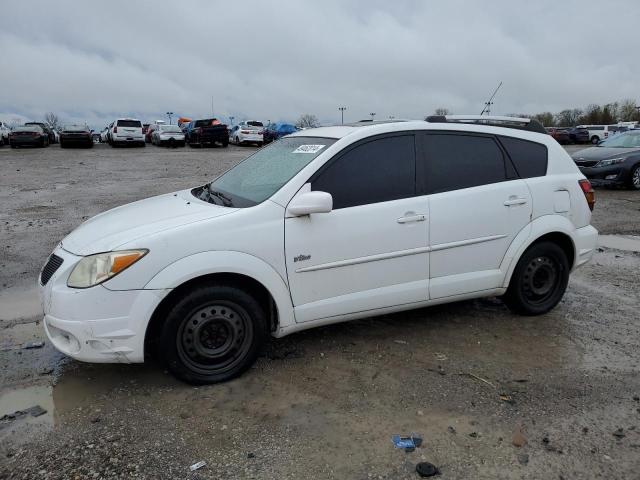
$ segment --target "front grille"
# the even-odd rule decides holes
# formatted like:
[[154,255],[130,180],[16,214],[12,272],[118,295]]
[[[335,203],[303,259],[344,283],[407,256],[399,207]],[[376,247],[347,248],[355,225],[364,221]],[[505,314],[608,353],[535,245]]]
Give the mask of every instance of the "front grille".
[[53,275],[62,264],[63,263],[63,259],[54,254],[52,254],[42,270],[40,280],[43,286],[47,284],[47,283]]
[[599,161],[595,160],[597,161],[576,161],[576,164],[580,167],[592,167],[596,165]]

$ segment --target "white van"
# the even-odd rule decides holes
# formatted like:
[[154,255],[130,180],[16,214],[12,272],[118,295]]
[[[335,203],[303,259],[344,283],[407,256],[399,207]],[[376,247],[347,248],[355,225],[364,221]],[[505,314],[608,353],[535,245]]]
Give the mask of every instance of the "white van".
[[588,130],[590,140],[592,144],[596,144],[602,140],[604,140],[616,129],[610,130],[611,125],[579,125],[574,128],[582,128]]
[[92,362],[142,362],[149,351],[156,350],[176,376],[193,384],[228,380],[249,368],[269,335],[280,337],[317,326],[478,297],[501,296],[508,307],[522,315],[541,315],[555,307],[564,295],[570,272],[592,258],[598,233],[590,224],[594,191],[564,149],[534,120],[505,117],[449,117],[418,121],[378,123],[309,129],[291,134],[259,150],[216,179],[195,188],[162,195],[115,208],[86,221],[61,241],[43,267],[39,279],[46,335],[57,349],[75,359]]

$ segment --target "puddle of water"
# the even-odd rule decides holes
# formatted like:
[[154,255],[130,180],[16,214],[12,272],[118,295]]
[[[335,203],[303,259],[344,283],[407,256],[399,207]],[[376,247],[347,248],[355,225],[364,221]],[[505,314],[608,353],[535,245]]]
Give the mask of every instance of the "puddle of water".
[[43,314],[37,290],[33,289],[6,289],[0,293],[0,320],[9,321],[42,317]]
[[628,235],[599,235],[598,240],[598,245],[602,247],[635,252],[640,252],[640,236]]
[[48,385],[36,385],[34,386],[22,387],[10,390],[0,395],[0,417],[30,408],[30,407],[39,406],[47,412],[37,417],[28,414],[6,422],[0,423],[0,440],[11,436],[13,441],[19,441],[27,438],[35,432],[46,430],[54,425],[54,416],[55,412],[52,394],[52,387]]

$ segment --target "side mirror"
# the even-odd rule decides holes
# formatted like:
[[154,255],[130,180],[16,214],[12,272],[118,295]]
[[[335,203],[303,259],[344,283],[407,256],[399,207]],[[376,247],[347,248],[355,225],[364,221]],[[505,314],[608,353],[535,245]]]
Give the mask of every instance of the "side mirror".
[[330,193],[319,191],[309,191],[299,195],[292,200],[288,205],[287,212],[295,216],[302,216],[314,213],[328,213],[332,211],[333,203],[332,197]]

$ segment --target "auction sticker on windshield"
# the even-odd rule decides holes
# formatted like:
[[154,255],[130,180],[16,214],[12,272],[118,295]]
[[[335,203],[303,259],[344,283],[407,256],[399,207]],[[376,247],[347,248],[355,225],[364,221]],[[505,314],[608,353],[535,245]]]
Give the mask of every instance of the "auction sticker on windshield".
[[295,149],[292,153],[307,153],[314,154],[321,150],[321,149],[325,147],[325,145],[301,145]]

